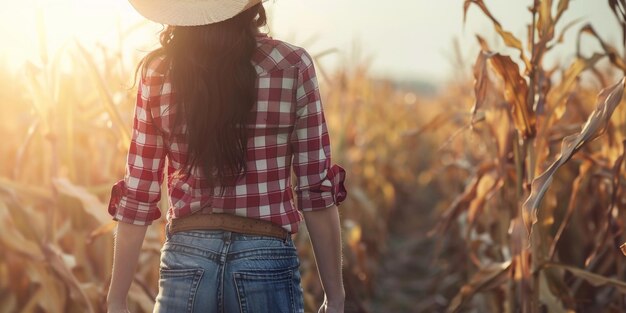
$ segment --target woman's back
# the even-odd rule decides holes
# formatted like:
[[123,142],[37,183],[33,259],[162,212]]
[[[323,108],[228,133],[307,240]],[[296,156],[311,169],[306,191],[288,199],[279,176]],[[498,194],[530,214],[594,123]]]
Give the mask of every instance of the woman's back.
[[[174,128],[177,113],[176,92],[172,87],[169,62],[162,56],[152,59],[139,86],[134,130],[128,162],[129,174],[115,186],[109,210],[118,220],[145,226],[161,216],[157,206],[160,196],[160,184],[165,164],[164,157],[168,159],[167,180],[169,195],[168,219],[183,217],[195,212],[208,213],[227,213],[270,221],[281,226],[291,233],[297,232],[301,217],[297,210],[307,211],[327,207],[345,199],[344,170],[336,165],[331,166],[330,142],[324,117],[313,61],[305,49],[259,34],[257,38],[257,48],[251,60],[257,73],[256,90],[256,101],[249,115],[247,124],[248,134],[246,157],[247,172],[220,196],[218,186],[211,188],[199,167],[192,168],[188,176],[185,165],[188,158],[185,128]],[[294,203],[291,185],[291,165],[297,177],[297,208]]]

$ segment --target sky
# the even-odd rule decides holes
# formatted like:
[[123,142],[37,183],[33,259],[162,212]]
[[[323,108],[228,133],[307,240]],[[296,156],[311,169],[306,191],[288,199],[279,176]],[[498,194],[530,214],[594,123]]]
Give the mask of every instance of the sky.
[[[271,36],[305,47],[313,55],[331,49],[337,51],[321,59],[321,65],[328,69],[344,64],[352,64],[367,58],[371,61],[370,70],[373,75],[401,79],[417,79],[436,83],[448,81],[455,73],[455,66],[451,59],[454,40],[458,40],[464,58],[471,63],[479,51],[473,35],[479,33],[488,39],[494,47],[502,47],[502,43],[496,37],[490,22],[475,5],[470,7],[465,26],[463,22],[463,0],[401,0],[379,1],[335,0],[270,0],[265,4],[270,14]],[[0,14],[0,33],[3,43],[0,47],[0,58],[13,67],[18,67],[26,61],[38,59],[37,8],[41,8],[49,50],[53,52],[77,39],[88,46],[100,42],[110,45],[118,45],[118,32],[144,21],[132,8],[128,2],[123,0],[104,1],[92,0],[21,0],[5,5]],[[591,23],[602,37],[617,45],[621,37],[618,24],[604,0],[572,0],[568,11],[561,22],[560,27],[577,18],[582,18],[582,22],[570,32],[565,44],[555,51],[547,62],[568,62],[574,57],[576,30],[587,22]],[[506,29],[523,38],[531,16],[527,9],[533,0],[485,0],[486,4]],[[156,47],[156,33],[161,26],[145,22],[140,36],[134,36],[130,42],[124,42],[124,49],[136,50]],[[587,52],[593,52],[599,46],[588,38],[583,42]]]

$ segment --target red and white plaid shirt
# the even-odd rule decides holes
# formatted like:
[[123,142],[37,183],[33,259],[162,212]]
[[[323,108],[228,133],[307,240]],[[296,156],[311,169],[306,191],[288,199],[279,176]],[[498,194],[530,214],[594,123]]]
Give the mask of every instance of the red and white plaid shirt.
[[[208,213],[226,213],[269,221],[279,225],[291,233],[296,233],[302,217],[298,210],[306,211],[323,209],[344,200],[347,194],[344,187],[345,171],[339,165],[332,165],[329,139],[312,58],[305,50],[260,34],[257,38],[258,49],[252,60],[257,72],[257,100],[248,123],[249,135],[247,146],[247,173],[238,180],[234,188],[227,188],[223,196],[211,191],[198,168],[193,169],[191,175],[184,175],[187,147],[184,135],[171,133],[176,111],[171,83],[167,74],[170,65],[161,58],[151,62],[139,86],[135,111],[132,139],[128,155],[125,178],[113,186],[108,209],[114,220],[139,225],[148,225],[161,216],[157,203],[160,199],[165,164],[167,158],[169,205],[167,219],[179,218],[195,212]],[[294,203],[291,181],[292,166],[297,179],[296,191],[298,209]]]

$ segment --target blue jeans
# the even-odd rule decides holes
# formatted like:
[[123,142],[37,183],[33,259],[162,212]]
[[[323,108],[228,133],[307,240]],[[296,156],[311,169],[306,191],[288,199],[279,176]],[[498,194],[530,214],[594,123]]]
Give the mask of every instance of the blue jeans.
[[248,235],[223,230],[194,230],[173,233],[166,232],[166,241],[161,251],[159,290],[155,305],[154,312],[170,312],[177,313],[190,312],[217,313],[304,312],[299,261],[295,246],[291,238],[285,240],[268,236]]

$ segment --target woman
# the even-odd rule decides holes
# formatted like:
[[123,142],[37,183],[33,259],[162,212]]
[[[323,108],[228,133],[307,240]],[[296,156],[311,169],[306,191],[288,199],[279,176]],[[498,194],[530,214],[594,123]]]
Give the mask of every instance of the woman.
[[[160,217],[158,202],[167,158],[167,182],[170,207],[167,216],[166,241],[162,249],[159,286],[154,312],[304,312],[298,260],[292,237],[298,230],[298,224],[304,217],[311,240],[325,296],[320,312],[343,312],[345,294],[342,281],[340,226],[337,205],[347,197],[343,184],[345,173],[341,167],[331,164],[330,145],[312,59],[303,49],[271,38],[258,30],[267,22],[261,0],[129,0],[145,18],[167,25],[160,37],[162,47],[148,54],[138,66],[141,76],[136,105],[132,137],[125,178],[113,186],[109,212],[118,223],[116,234],[113,273],[107,300],[109,312],[127,312],[126,297],[137,266],[140,249],[148,225]],[[295,200],[291,188],[291,168],[296,177]]]

